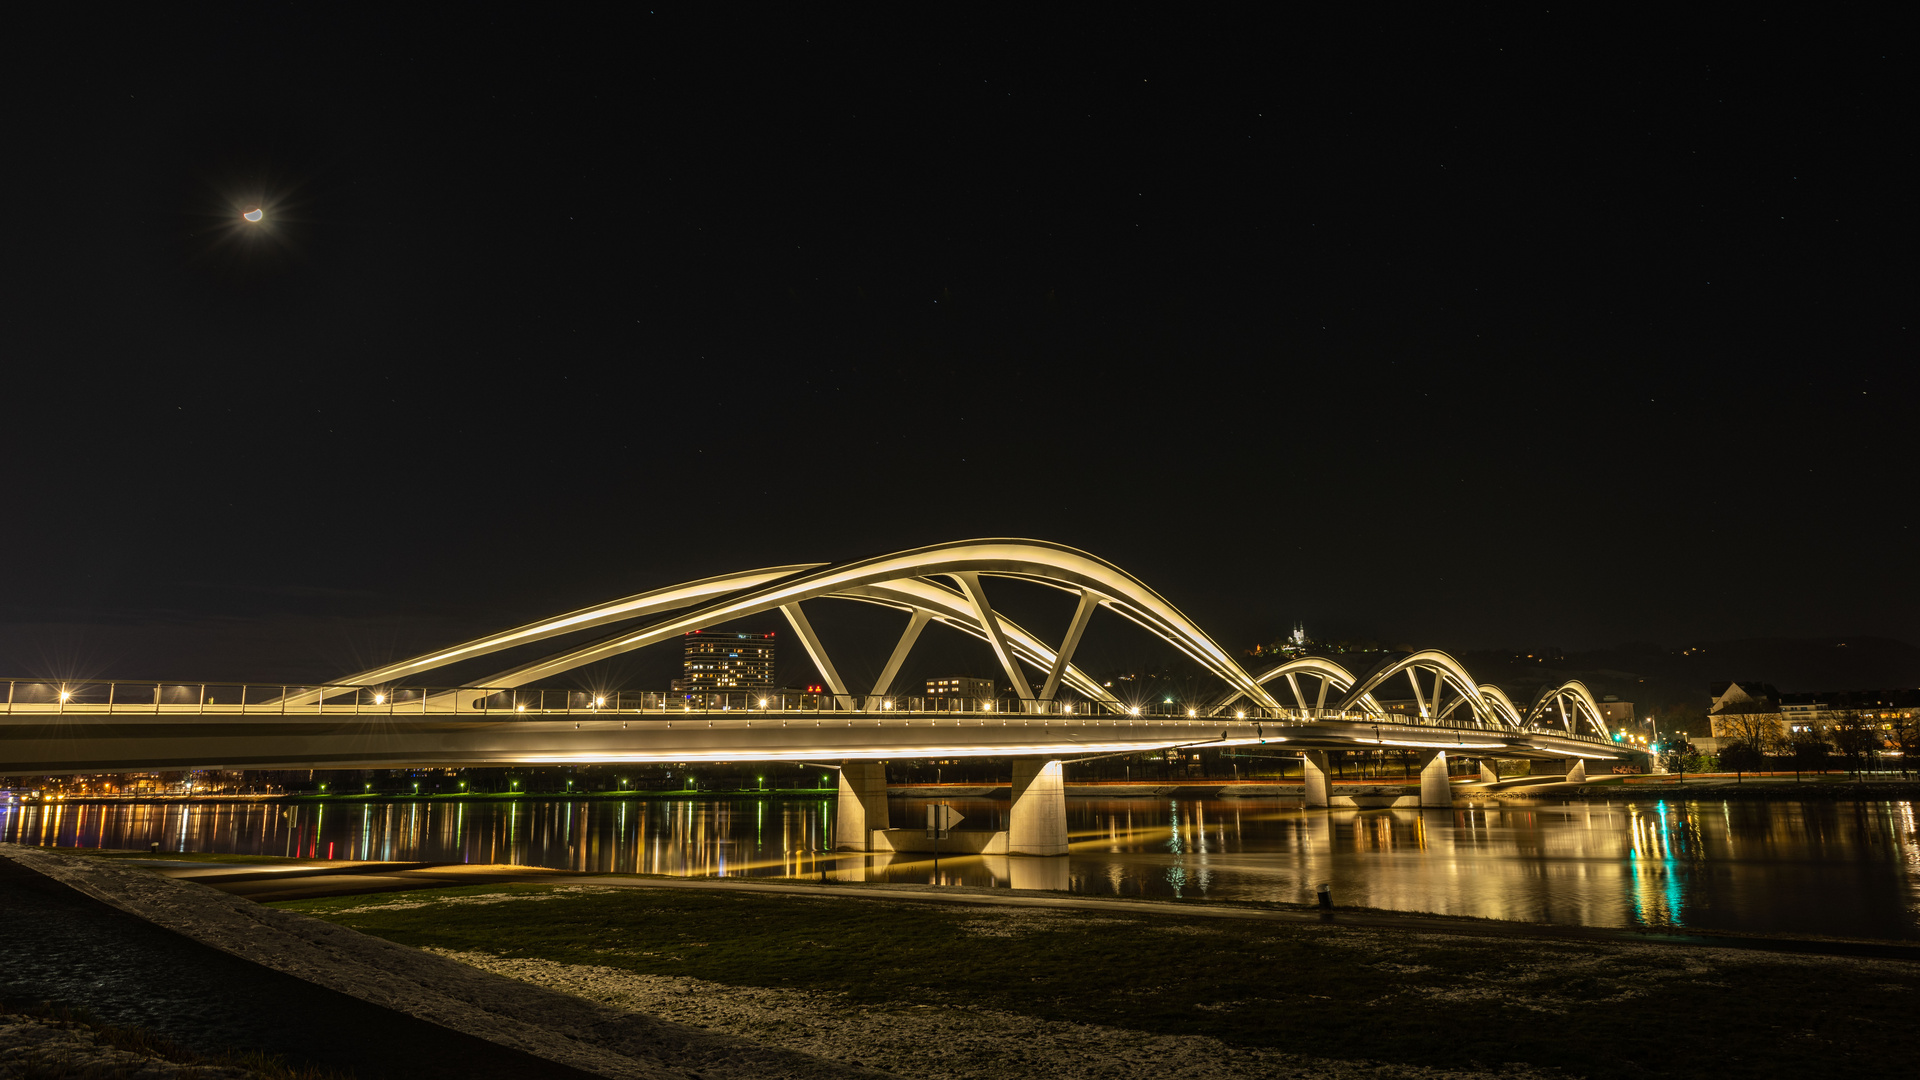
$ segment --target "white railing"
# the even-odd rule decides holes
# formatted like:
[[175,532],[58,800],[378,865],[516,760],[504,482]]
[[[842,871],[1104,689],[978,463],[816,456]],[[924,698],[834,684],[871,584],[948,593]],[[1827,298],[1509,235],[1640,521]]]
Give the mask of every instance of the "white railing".
[[1166,701],[1135,704],[1118,701],[849,695],[793,690],[644,691],[537,688],[356,686],[120,680],[63,681],[39,679],[6,680],[4,715],[10,717],[111,715],[116,717],[171,716],[299,717],[353,715],[450,717],[530,720],[591,717],[672,719],[677,716],[748,718],[768,714],[886,718],[1051,719],[1102,724],[1124,722],[1216,726],[1222,722],[1280,726],[1327,722],[1493,734],[1542,734],[1612,745],[1594,736],[1538,727],[1524,731],[1490,729],[1477,723],[1392,714],[1265,708],[1243,703],[1227,707]]

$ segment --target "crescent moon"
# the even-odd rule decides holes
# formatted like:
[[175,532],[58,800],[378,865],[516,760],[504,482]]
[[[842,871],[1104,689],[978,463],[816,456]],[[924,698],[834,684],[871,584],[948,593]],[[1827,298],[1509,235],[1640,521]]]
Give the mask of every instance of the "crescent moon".
[[262,220],[264,212],[260,209],[254,209],[246,212],[242,215],[244,219],[250,222],[258,222]]

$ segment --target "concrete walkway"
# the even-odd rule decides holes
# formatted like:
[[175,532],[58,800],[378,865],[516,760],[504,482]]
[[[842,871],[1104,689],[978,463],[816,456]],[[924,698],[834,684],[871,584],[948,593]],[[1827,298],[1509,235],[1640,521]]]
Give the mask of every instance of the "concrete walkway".
[[[32,885],[16,897],[0,889],[0,910],[12,917],[38,891],[74,914],[65,920],[0,918],[0,943],[10,960],[0,979],[10,996],[37,995],[199,1044],[267,1050],[360,1076],[566,1078],[595,1075],[623,1080],[829,1080],[880,1075],[871,1069],[666,1021],[487,972],[461,962],[175,879],[199,870],[210,884],[247,887],[231,864],[171,865],[159,876],[132,860],[71,856],[44,849],[0,843],[0,887],[11,881]],[[355,876],[323,873],[310,878],[325,883]]]
[[7,957],[0,992],[20,1002],[50,1001],[86,1010],[108,1023],[146,1029],[205,1054],[250,1050],[283,1057],[293,1065],[367,1077],[384,1075],[467,1080],[581,1080],[593,1074],[380,1006],[249,961],[123,912],[5,857],[0,859],[0,955]]

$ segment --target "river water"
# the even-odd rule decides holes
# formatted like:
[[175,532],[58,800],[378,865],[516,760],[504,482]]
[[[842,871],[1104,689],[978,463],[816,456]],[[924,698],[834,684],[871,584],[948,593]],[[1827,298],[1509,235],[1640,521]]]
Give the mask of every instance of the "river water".
[[[0,840],[33,844],[261,854],[312,858],[527,864],[582,871],[886,881],[1064,889],[1087,894],[1311,902],[1316,884],[1331,883],[1337,903],[1395,910],[1586,925],[1920,939],[1920,828],[1912,801],[1834,802],[1499,803],[1441,810],[1301,810],[1296,801],[1273,798],[1069,798],[1070,854],[1063,858],[941,857],[937,871],[931,855],[868,856],[821,853],[831,839],[831,800],[526,800],[513,801],[378,801],[327,803],[82,804],[0,807]],[[951,799],[966,828],[1004,822],[1006,801]],[[924,800],[893,799],[895,824],[925,821]]]

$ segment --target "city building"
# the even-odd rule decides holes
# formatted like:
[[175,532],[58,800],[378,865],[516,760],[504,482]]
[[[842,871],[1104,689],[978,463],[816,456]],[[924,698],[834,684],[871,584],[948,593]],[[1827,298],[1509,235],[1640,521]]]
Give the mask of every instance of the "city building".
[[1889,732],[1900,722],[1910,722],[1920,717],[1920,689],[1829,691],[1781,693],[1770,685],[1758,682],[1736,683],[1713,683],[1709,719],[1716,741],[1753,733],[1781,738],[1804,732],[1829,733],[1837,724],[1860,721]]
[[1623,701],[1614,695],[1606,695],[1600,702],[1601,717],[1610,730],[1619,727],[1625,726],[1636,722],[1633,702]]
[[685,635],[683,674],[673,682],[673,690],[685,692],[766,690],[774,687],[776,650],[775,634],[694,631]]
[[1779,721],[1780,695],[1772,685],[1755,680],[1715,682],[1709,687],[1710,701],[1708,712],[1709,731],[1705,738],[1693,738],[1693,745],[1706,752],[1717,752],[1723,742],[1736,738],[1757,736],[1769,740],[1785,736],[1786,730]]
[[991,700],[995,697],[995,683],[993,679],[958,676],[926,680],[926,696],[931,699],[950,699],[975,702]]
[[1648,734],[1646,722],[1635,714],[1635,706],[1633,702],[1620,700],[1616,695],[1606,695],[1599,702],[1601,718],[1609,730],[1619,732],[1637,737]]

